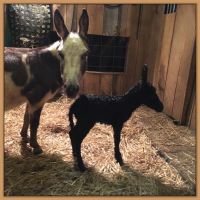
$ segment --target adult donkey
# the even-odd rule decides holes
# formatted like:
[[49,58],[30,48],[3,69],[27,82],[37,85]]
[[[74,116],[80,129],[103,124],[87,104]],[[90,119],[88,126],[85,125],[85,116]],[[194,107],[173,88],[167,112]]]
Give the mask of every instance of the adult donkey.
[[[79,20],[79,31],[69,33],[64,23],[63,18],[58,10],[55,10],[54,15],[54,22],[56,30],[61,39],[62,40],[58,41],[47,47],[43,47],[31,49],[27,48],[5,48],[4,53],[5,83],[5,95],[4,100],[5,106],[5,110],[9,110],[25,102],[27,102],[23,126],[21,132],[22,141],[28,143],[30,140],[30,145],[33,149],[33,153],[38,154],[43,152],[37,141],[37,130],[39,125],[40,115],[43,107],[46,102],[55,96],[62,87],[68,97],[73,98],[76,96],[79,90],[79,80],[85,71],[87,58],[88,47],[86,38],[89,24],[89,18],[86,10],[83,9],[82,14]],[[27,132],[30,124],[30,137],[29,139]]]

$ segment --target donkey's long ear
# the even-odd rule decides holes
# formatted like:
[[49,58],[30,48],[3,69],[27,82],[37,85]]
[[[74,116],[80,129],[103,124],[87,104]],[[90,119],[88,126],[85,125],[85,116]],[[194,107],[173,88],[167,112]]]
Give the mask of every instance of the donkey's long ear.
[[147,80],[148,68],[147,64],[144,64],[142,72],[142,84],[147,83]]
[[66,38],[69,33],[64,23],[64,20],[58,9],[56,9],[54,13],[54,22],[56,30],[59,36],[64,40]]
[[89,24],[89,19],[88,14],[86,9],[83,9],[82,14],[79,21],[79,33],[82,37],[86,37],[87,35]]

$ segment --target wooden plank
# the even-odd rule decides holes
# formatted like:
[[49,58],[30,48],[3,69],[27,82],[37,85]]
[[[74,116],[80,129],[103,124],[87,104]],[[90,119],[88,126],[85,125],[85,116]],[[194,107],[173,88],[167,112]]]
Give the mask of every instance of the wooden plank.
[[100,89],[99,94],[102,95],[111,95],[112,93],[112,79],[113,75],[111,74],[101,74],[100,77]]
[[157,60],[155,69],[154,74],[153,80],[153,84],[157,89],[158,94],[162,101],[163,101],[164,98],[165,86],[167,74],[167,72],[169,61],[171,49],[173,35],[176,13],[172,13],[174,14],[165,15],[165,18],[163,24],[164,24],[164,28],[162,37],[162,41],[160,49],[160,53]]
[[132,5],[130,4],[123,4],[125,5],[121,5],[121,18],[120,33],[121,36],[130,37],[131,35],[131,30],[132,26],[133,26],[135,25],[131,23],[132,17]]
[[111,95],[112,93],[112,85],[113,75],[111,74],[103,74],[103,72],[100,76],[100,83],[99,90],[99,94],[106,94]]
[[[125,66],[125,71],[123,74],[119,75],[113,74],[113,76],[112,91],[113,95],[120,95],[124,93],[129,87],[132,83],[131,81],[133,80],[134,75],[134,66],[133,62],[135,62],[135,60],[137,48],[135,48],[136,44],[137,44],[136,40],[137,26],[139,10],[139,6],[137,5],[123,5],[122,11],[121,26],[121,30],[120,35],[127,36],[129,35],[130,37],[129,43],[127,51],[127,58]],[[127,24],[132,24],[131,25],[131,29],[127,28]],[[125,20],[129,20],[129,23],[127,21]],[[127,15],[124,14],[126,13]]]
[[185,115],[186,120],[183,122],[185,122],[184,124],[188,126],[192,129],[195,129],[196,121],[196,84],[193,84],[193,88],[190,90],[192,91],[191,95],[189,99],[189,105],[188,103],[186,110],[187,108],[187,113],[186,111]]
[[[183,103],[185,102],[180,99],[181,102],[178,100],[182,92],[185,93],[184,91],[187,85],[185,82],[182,86],[183,83],[181,79],[181,75],[188,79],[186,74],[185,74],[184,70],[186,70],[189,75],[188,70],[189,69],[188,62],[191,62],[192,49],[194,44],[194,41],[192,42],[194,36],[195,35],[190,32],[189,28],[192,24],[191,29],[194,31],[193,27],[192,22],[188,20],[188,16],[191,21],[191,15],[190,12],[185,11],[189,8],[188,6],[190,5],[179,5],[177,11],[174,32],[170,57],[168,71],[167,75],[165,92],[164,99],[165,109],[164,109],[166,113],[174,117],[178,120],[181,120],[180,114],[181,113],[176,111],[180,110],[179,111],[183,109]],[[191,56],[187,55],[189,60],[184,60],[184,53],[188,52]],[[178,85],[179,89],[180,87],[184,87],[184,90],[180,91],[176,89]],[[189,45],[190,53],[187,50],[187,45]],[[178,82],[182,83],[181,85],[179,84],[177,85]],[[178,106],[178,110],[174,107]],[[173,108],[175,109],[173,112]],[[191,35],[188,34],[193,34]],[[180,75],[178,74],[181,73]]]
[[118,29],[119,23],[119,17],[120,7],[106,7],[105,5],[104,9],[103,18],[103,34],[106,35],[112,36],[119,35]]
[[[121,28],[120,26],[120,35],[125,36],[131,36],[132,40],[132,43],[130,40],[128,50],[129,54],[129,56],[127,52],[126,72],[122,74],[113,74],[112,83],[112,94],[115,95],[120,95],[124,93],[130,85],[125,83],[130,81],[129,80],[132,80],[132,73],[129,73],[134,70],[134,65],[131,64],[131,61],[135,60],[132,54],[133,52],[135,55],[135,48],[134,48],[136,43],[137,23],[139,11],[139,6],[137,5],[122,5]],[[129,74],[128,80],[127,78],[127,71]],[[102,81],[103,77],[103,75],[101,78]],[[108,80],[111,81],[111,80],[112,79]],[[128,67],[131,66],[130,68]],[[130,32],[131,30],[131,34]],[[134,43],[133,41],[134,39]]]
[[80,85],[79,94],[84,94],[84,78],[85,74],[84,74],[80,81]]
[[[126,84],[126,89],[136,84],[140,79],[143,65],[146,63],[149,65],[149,74],[148,79],[153,83],[153,77],[154,69],[156,65],[156,61],[158,58],[160,52],[160,48],[162,39],[162,35],[164,27],[163,23],[164,19],[163,14],[163,5],[144,5],[138,6],[137,11],[135,9],[132,14],[132,15],[136,21],[133,21],[134,27],[131,27],[131,35],[129,47],[128,51],[128,55],[127,72],[126,79],[128,80]],[[133,34],[134,36],[136,38],[133,38]]]
[[184,39],[185,35],[185,24],[184,24],[182,19],[186,17],[183,16],[185,16],[184,9],[180,9],[182,5],[178,5],[175,24],[173,37],[171,50],[169,63],[166,81],[165,91],[164,98],[164,111],[168,114],[172,116],[173,112],[173,108],[174,100],[176,89],[177,79],[179,71],[179,69],[181,61],[181,57],[184,47],[184,42],[182,42],[186,40]]
[[90,73],[86,72],[84,76],[84,87],[83,92],[87,94],[99,94],[100,86],[100,74]]
[[196,130],[196,99],[193,100],[195,100],[193,104],[191,117],[190,120],[189,128],[195,130]]
[[88,33],[91,34],[102,34],[103,32],[103,16],[104,6],[99,4],[100,5],[96,4],[97,5],[93,4],[88,4],[87,7],[87,9],[89,17],[89,28]]
[[184,13],[184,17],[182,15],[179,23],[179,27],[181,23],[182,23],[184,27],[184,32],[180,33],[179,37],[183,36],[182,41],[183,44],[184,42],[184,46],[182,51],[181,54],[180,66],[178,76],[174,100],[173,109],[173,116],[175,119],[182,120],[183,109],[186,96],[186,91],[188,83],[190,68],[191,68],[191,64],[193,52],[194,44],[195,44],[196,22],[196,14],[195,5],[181,5],[179,9]]
[[[188,104],[187,110],[186,117],[187,115],[186,121],[187,119],[186,124],[187,125],[190,127],[193,122],[193,125],[197,122],[193,120],[196,120],[192,118],[194,118],[193,114],[194,115],[193,111],[194,112],[195,112],[196,115],[196,109],[195,111],[196,107],[196,86],[194,83],[194,87],[192,89],[192,93],[190,99],[189,106]],[[195,110],[194,108],[195,105]]]
[[192,106],[191,106],[194,94],[196,93],[196,44],[194,47],[192,61],[190,69],[188,82],[186,91],[185,100],[184,104],[182,117],[181,122],[184,124],[188,124],[189,119],[191,112]]
[[[115,8],[111,8],[105,7],[103,8],[101,7],[99,12],[102,12],[99,14],[103,16],[103,21],[101,21],[103,30],[100,30],[101,34],[106,35],[116,35],[117,26],[118,20],[118,11],[119,11],[117,7]],[[102,95],[111,95],[112,93],[112,84],[113,76],[114,75],[110,74],[101,73],[100,76],[100,85],[99,94]]]
[[[87,80],[86,82],[84,78],[84,92],[88,91],[95,91],[96,94],[98,90],[99,95],[100,94],[111,94],[112,90],[112,75],[100,74],[99,75],[95,74],[90,74],[90,79],[96,80],[97,84],[96,82],[94,86],[95,88],[90,89],[90,85],[88,90],[88,85],[90,84],[91,80]],[[90,19],[90,24],[89,33],[94,34],[103,34],[103,18],[104,6],[102,5],[87,5],[87,8]],[[97,14],[98,12],[98,16]],[[98,84],[99,82],[99,86]]]
[[[112,9],[113,12],[110,12],[111,9],[108,9],[108,11],[106,14],[106,8],[104,11],[104,17],[107,17],[106,19],[104,18],[104,27],[103,34],[106,35],[117,35],[119,34],[123,36],[128,36],[128,32],[126,32],[130,30],[126,26],[132,22],[127,18],[129,17],[130,19],[132,8],[132,6],[127,4],[128,5],[121,5],[122,12],[121,15],[121,21],[119,33],[117,32],[118,18],[119,11],[118,9],[114,10]],[[101,80],[100,93],[116,95],[122,94],[124,91],[124,79],[125,75],[117,75],[113,73],[112,75],[101,75]]]
[[132,6],[129,5],[121,5],[121,13],[120,28],[120,35],[123,36],[127,36],[126,31],[128,22],[127,21],[128,12],[128,8]]
[[153,76],[157,69],[157,60],[159,59],[160,55],[160,51],[162,43],[162,40],[164,28],[165,15],[163,14],[164,6],[165,5],[159,5],[159,4],[154,6],[153,11],[152,25],[150,31],[151,32],[148,45],[148,49],[146,57],[147,57],[147,63],[149,66],[148,76],[148,80],[152,83],[153,83]]
[[121,95],[123,94],[125,89],[124,86],[125,76],[123,75],[117,74],[119,75],[115,75],[113,76],[112,87],[112,95]]
[[140,80],[141,76],[142,68],[145,63],[149,64],[148,56],[148,52],[151,48],[149,45],[150,41],[152,26],[153,25],[152,20],[154,19],[155,11],[155,5],[143,5],[142,10],[142,15],[140,19],[139,33],[138,44],[137,60],[135,68],[135,81],[137,82]]
[[[124,90],[126,90],[130,87],[136,83],[135,72],[136,68],[136,64],[138,47],[137,33],[138,31],[139,9],[140,8],[139,5],[131,5],[131,15],[130,19],[131,29],[130,36],[127,53],[126,67],[124,77],[124,83],[123,81],[124,86]],[[120,80],[119,80],[120,82],[122,81]]]
[[163,33],[164,29],[164,24],[165,18],[163,12],[163,5],[155,4],[157,5],[151,4],[153,5],[145,5],[143,6],[143,10],[142,17],[140,25],[141,26],[139,34],[139,48],[138,55],[137,68],[138,70],[136,71],[137,75],[137,80],[139,80],[141,76],[141,74],[142,68],[145,63],[149,66],[148,77],[148,81],[152,83],[154,75],[154,70],[156,73],[157,67],[157,60],[159,59]]
[[67,4],[66,7],[66,11],[65,9],[66,15],[66,20],[65,18],[67,28],[69,32],[71,31],[72,21],[73,16],[74,6],[73,4]]

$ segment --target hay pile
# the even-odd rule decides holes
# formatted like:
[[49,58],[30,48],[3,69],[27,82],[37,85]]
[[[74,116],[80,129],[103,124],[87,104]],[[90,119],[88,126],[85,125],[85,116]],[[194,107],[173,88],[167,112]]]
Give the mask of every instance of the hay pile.
[[[4,136],[5,143],[4,147],[5,157],[4,171],[5,175],[4,182],[4,192],[6,196],[11,195],[60,195],[64,196],[69,195],[194,195],[194,188],[191,188],[191,182],[182,176],[181,165],[190,172],[190,178],[195,186],[195,137],[187,127],[177,127],[162,113],[157,113],[145,107],[141,107],[134,113],[129,121],[123,126],[120,148],[125,164],[122,168],[115,162],[114,155],[113,133],[112,127],[100,124],[96,124],[85,139],[82,145],[82,157],[89,171],[82,173],[74,170],[72,157],[70,140],[68,134],[68,119],[66,116],[68,108],[72,102],[63,97],[55,102],[46,104],[42,112],[39,130],[38,131],[38,141],[42,148],[44,153],[38,156],[33,155],[29,150],[20,143],[20,131],[22,124],[25,105],[5,113],[5,138]],[[192,149],[188,162],[180,158],[178,154],[173,154],[177,147],[182,153],[186,146]],[[158,154],[159,148],[173,160],[169,163]],[[179,143],[177,138],[183,139],[185,143]]]

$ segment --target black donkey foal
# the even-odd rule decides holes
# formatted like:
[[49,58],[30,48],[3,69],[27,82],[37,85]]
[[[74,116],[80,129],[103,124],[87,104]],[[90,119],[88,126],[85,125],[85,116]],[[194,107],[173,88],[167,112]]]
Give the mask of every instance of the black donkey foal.
[[[70,127],[71,129],[69,133],[71,141],[73,154],[75,162],[75,167],[77,164],[80,171],[85,171],[85,167],[81,155],[81,144],[83,140],[86,136],[90,129],[94,126],[96,122],[112,125],[114,131],[115,157],[116,160],[121,166],[123,163],[122,157],[119,149],[120,137],[121,132],[123,125],[130,117],[133,111],[134,111],[141,105],[145,105],[159,112],[163,111],[163,105],[156,93],[156,89],[149,83],[147,81],[147,71],[148,73],[147,65],[144,65],[142,73],[142,80],[134,87],[128,91],[122,96],[108,96],[86,95],[82,95],[74,102],[70,108],[69,115]],[[74,127],[73,114],[77,120],[76,124]]]

